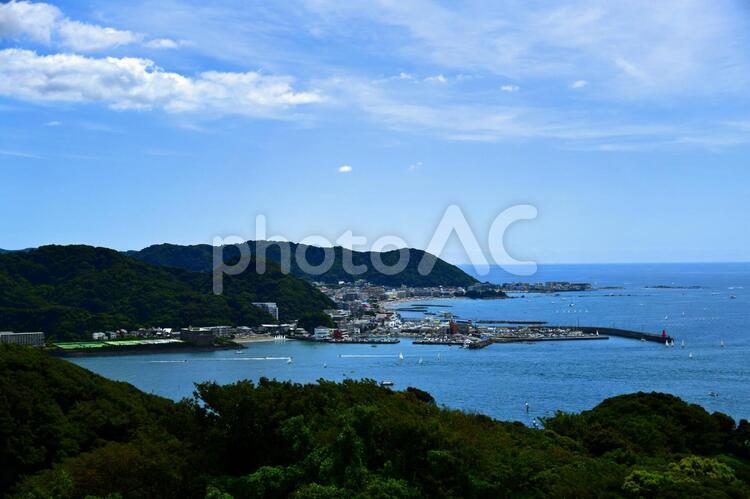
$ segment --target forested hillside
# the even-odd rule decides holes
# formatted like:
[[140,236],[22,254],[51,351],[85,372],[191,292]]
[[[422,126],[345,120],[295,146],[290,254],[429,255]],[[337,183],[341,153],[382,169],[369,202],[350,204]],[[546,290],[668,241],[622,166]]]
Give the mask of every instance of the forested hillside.
[[[467,286],[478,282],[459,268],[420,250],[409,249],[408,265],[401,271],[393,275],[384,274],[375,269],[372,262],[373,252],[365,251],[353,251],[338,247],[333,248],[335,257],[329,269],[320,275],[309,275],[301,269],[295,255],[304,252],[307,262],[314,267],[323,264],[325,257],[325,250],[319,247],[300,245],[296,243],[288,243],[291,274],[308,280],[331,283],[342,281],[349,282],[359,279],[363,279],[373,284],[397,287],[403,285],[419,287],[438,286]],[[213,267],[213,247],[209,245],[182,246],[169,244],[162,244],[148,247],[139,251],[127,252],[132,256],[152,264],[169,266],[194,271],[210,271]],[[278,263],[282,257],[282,251],[278,244],[261,241],[248,241],[252,255],[264,254],[266,259]],[[399,260],[399,251],[395,250],[376,254],[386,266],[395,266]],[[434,263],[430,272],[425,275],[419,274],[418,267],[424,258]],[[355,268],[367,269],[360,274],[352,275],[345,271],[344,262],[350,260]],[[235,246],[226,246],[225,251],[227,260],[236,259],[239,254]],[[264,245],[268,245],[263,251],[259,251]]]
[[282,273],[270,262],[268,272],[261,275],[250,272],[235,276],[224,276],[224,291],[222,296],[213,295],[211,274],[151,265],[109,249],[84,246],[47,246],[21,253],[0,254],[0,330],[41,331],[60,338],[86,337],[91,331],[155,326],[178,327],[225,324],[250,326],[273,320],[270,316],[253,305],[257,301],[277,302],[282,319],[295,319],[308,314],[318,313],[334,304],[307,282]]
[[742,498],[750,496],[750,428],[745,420],[737,427],[728,416],[713,414],[668,395],[640,393],[613,398],[580,415],[560,414],[546,421],[546,430],[533,430],[520,424],[496,422],[488,417],[440,408],[427,393],[414,389],[396,392],[368,381],[326,382],[304,385],[263,380],[259,383],[243,382],[222,386],[209,383],[198,386],[195,398],[176,403],[141,393],[126,384],[109,381],[64,361],[25,347],[0,346],[0,493],[8,492],[10,497],[114,497],[135,498],[168,497],[252,498],[269,497],[321,498],[380,497],[681,497]]

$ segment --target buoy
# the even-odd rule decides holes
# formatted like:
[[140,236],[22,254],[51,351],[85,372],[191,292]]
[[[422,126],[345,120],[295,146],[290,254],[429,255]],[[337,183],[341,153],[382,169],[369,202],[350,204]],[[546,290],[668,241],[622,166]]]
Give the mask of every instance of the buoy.
[[528,402],[525,402],[525,409],[528,414],[529,411],[529,406]]

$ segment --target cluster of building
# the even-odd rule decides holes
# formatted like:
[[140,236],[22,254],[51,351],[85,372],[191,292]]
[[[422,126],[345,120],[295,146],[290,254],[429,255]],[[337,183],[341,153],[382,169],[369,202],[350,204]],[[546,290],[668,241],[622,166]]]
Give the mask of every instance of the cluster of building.
[[[278,305],[272,302],[258,302],[252,304],[271,315],[274,322],[253,327],[220,325],[208,327],[192,327],[177,329],[156,327],[133,330],[100,331],[92,334],[94,342],[134,340],[177,340],[197,345],[211,345],[222,339],[241,339],[259,335],[287,336],[318,341],[374,341],[401,336],[414,336],[426,343],[466,343],[511,335],[515,337],[548,336],[559,333],[569,335],[572,331],[552,332],[537,328],[520,329],[516,328],[502,330],[491,326],[455,320],[449,312],[433,313],[422,308],[413,310],[424,312],[423,319],[403,320],[397,311],[386,308],[387,304],[419,298],[447,298],[483,294],[491,291],[525,293],[539,292],[548,293],[591,290],[591,284],[556,281],[540,283],[476,284],[466,288],[445,286],[431,287],[413,287],[403,286],[392,288],[370,284],[362,279],[353,283],[317,284],[318,288],[335,302],[337,308],[326,311],[336,327],[320,326],[309,332],[298,327],[296,322],[280,323]],[[44,333],[38,332],[20,333],[0,332],[0,342],[39,346],[44,346]]]
[[13,344],[30,346],[41,347],[45,346],[45,336],[43,332],[11,332],[8,331],[4,332],[0,332],[0,344]]
[[447,298],[462,296],[466,293],[466,289],[462,287],[439,286],[435,287],[413,287],[403,286],[392,288],[372,284],[363,280],[359,280],[352,283],[341,282],[335,285],[316,283],[319,290],[325,294],[335,302],[337,309],[354,312],[371,310],[378,303],[417,298]]

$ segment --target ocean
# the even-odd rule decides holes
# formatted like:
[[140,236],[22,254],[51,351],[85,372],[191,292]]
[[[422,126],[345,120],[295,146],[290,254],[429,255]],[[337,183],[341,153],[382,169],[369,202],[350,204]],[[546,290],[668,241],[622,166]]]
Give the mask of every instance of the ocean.
[[[440,405],[530,424],[536,418],[549,416],[559,410],[577,412],[591,408],[607,397],[639,391],[669,392],[710,411],[721,411],[737,419],[750,417],[750,333],[750,264],[744,263],[700,264],[542,265],[536,275],[522,279],[495,268],[479,279],[492,282],[585,281],[600,289],[588,292],[516,295],[507,300],[423,299],[415,303],[444,306],[433,311],[449,311],[464,320],[542,320],[554,325],[587,325],[659,332],[665,330],[677,340],[674,347],[619,338],[606,340],[495,345],[477,351],[454,347],[413,345],[409,338],[396,345],[338,345],[288,341],[251,343],[240,355],[231,351],[72,358],[75,363],[111,379],[126,381],[145,391],[174,399],[190,396],[195,383],[208,380],[223,383],[263,377],[306,383],[320,379],[341,380],[348,378],[393,381],[395,390],[413,386],[430,392]],[[421,314],[404,312],[403,317],[415,317]]]

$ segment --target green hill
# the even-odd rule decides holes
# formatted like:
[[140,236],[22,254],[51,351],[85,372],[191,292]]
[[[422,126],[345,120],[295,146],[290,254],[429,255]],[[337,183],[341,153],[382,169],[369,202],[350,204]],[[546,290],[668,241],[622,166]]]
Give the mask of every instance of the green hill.
[[251,304],[257,301],[277,302],[281,319],[294,319],[332,307],[332,302],[307,282],[281,273],[277,266],[269,264],[269,271],[262,275],[250,272],[235,276],[225,276],[223,296],[212,294],[211,274],[151,265],[109,249],[84,246],[46,246],[23,253],[8,253],[0,255],[0,330],[40,330],[59,338],[74,338],[87,336],[91,331],[154,326],[177,327],[225,324],[250,326],[271,320],[270,316]]
[[[401,271],[394,275],[387,275],[376,270],[372,263],[373,252],[352,251],[341,247],[333,248],[335,256],[331,268],[321,275],[309,275],[300,268],[294,255],[304,251],[310,265],[317,266],[324,262],[325,250],[319,247],[300,245],[296,243],[286,243],[292,256],[290,270],[292,275],[314,281],[330,283],[341,281],[350,282],[357,279],[363,279],[373,284],[397,287],[403,285],[418,287],[439,286],[466,286],[476,283],[475,279],[459,268],[421,250],[409,249],[408,265]],[[169,266],[194,271],[210,271],[213,267],[213,247],[209,245],[184,246],[169,244],[161,244],[148,247],[139,251],[128,252],[129,255],[151,264]],[[260,246],[267,245],[264,259],[280,263],[282,251],[277,243],[248,241],[252,255],[258,254]],[[382,252],[378,255],[385,265],[395,265],[399,260],[399,250]],[[345,271],[344,262],[350,260],[355,267],[366,266],[367,270],[360,274],[353,276]],[[425,258],[434,261],[434,265],[429,273],[422,275],[418,272],[419,263]],[[230,246],[225,248],[227,261],[239,256],[236,247]]]
[[742,498],[750,496],[750,428],[745,420],[738,426],[727,416],[709,413],[669,395],[640,393],[613,398],[582,414],[560,414],[546,421],[546,430],[530,429],[518,423],[500,423],[484,416],[440,408],[427,393],[413,388],[397,393],[370,381],[323,382],[307,385],[262,380],[257,384],[245,381],[223,386],[210,383],[198,385],[195,398],[177,403],[142,393],[127,384],[109,381],[72,364],[30,348],[0,345],[0,494],[21,498],[121,497],[126,498],[271,498],[566,497],[669,497]]

